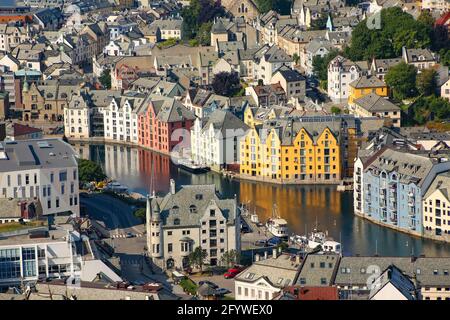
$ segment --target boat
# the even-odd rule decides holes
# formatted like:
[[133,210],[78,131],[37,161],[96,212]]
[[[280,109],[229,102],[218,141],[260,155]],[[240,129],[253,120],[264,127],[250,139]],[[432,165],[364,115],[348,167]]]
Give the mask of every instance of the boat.
[[123,185],[118,182],[109,182],[105,187],[106,190],[118,193],[127,193],[129,188]]
[[269,232],[276,237],[282,238],[287,240],[288,236],[288,225],[286,220],[279,217],[277,207],[275,203],[274,205],[272,214],[272,218],[269,218],[266,223],[266,227]]
[[192,160],[183,159],[179,159],[177,162],[178,167],[189,172],[196,174],[206,173],[206,172],[210,171],[210,168],[206,166],[194,163]]
[[316,249],[319,245],[322,249],[322,251],[327,252],[331,252],[340,254],[341,252],[341,244],[338,242],[334,241],[334,239],[328,236],[328,232],[323,232],[317,229],[314,229],[310,234],[310,235],[306,237],[301,237],[306,240],[307,246],[311,249]]

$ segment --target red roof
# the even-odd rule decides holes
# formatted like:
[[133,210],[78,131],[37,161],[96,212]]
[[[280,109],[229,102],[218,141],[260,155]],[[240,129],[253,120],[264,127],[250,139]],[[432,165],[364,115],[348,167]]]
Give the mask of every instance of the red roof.
[[18,123],[14,123],[13,126],[13,134],[15,137],[34,133],[39,132],[43,131],[40,129],[28,126],[19,124]]
[[450,18],[450,11],[444,14],[439,18],[436,20],[435,25],[441,25],[441,26],[446,24]]
[[307,286],[303,287],[299,286],[292,286],[284,289],[284,291],[296,296],[297,300],[338,300],[339,298],[338,291],[337,287],[326,286],[324,287],[311,287]]

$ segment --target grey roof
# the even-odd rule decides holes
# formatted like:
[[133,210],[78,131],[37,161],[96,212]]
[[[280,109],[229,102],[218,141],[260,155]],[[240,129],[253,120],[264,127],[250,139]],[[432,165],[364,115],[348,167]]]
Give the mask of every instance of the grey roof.
[[305,78],[296,70],[294,70],[287,68],[280,67],[275,73],[279,72],[288,83],[291,82],[305,81]]
[[428,61],[434,61],[435,59],[433,53],[428,49],[405,49],[406,53],[407,63],[415,62]]
[[400,111],[400,108],[389,100],[374,93],[369,94],[355,100],[354,102],[361,107],[370,112],[383,112]]
[[18,171],[25,170],[47,168],[60,168],[77,167],[76,154],[72,147],[60,139],[53,139],[26,140],[11,142],[1,142],[0,154],[5,153],[6,157],[0,157],[0,172]]
[[421,286],[429,286],[450,287],[450,257],[421,257],[417,258],[405,257],[342,257],[340,261],[338,270],[335,281],[335,284],[340,286],[353,285],[366,286],[368,276],[371,272],[369,266],[376,266],[380,273],[391,265],[394,265],[411,278],[417,278],[417,283]]
[[[215,185],[185,185],[174,194],[169,193],[163,197],[158,197],[151,199],[151,202],[157,201],[160,208],[160,214],[163,224],[163,228],[176,227],[201,226],[201,218],[206,214],[206,210],[212,202],[216,204],[229,225],[234,225],[237,213],[237,205],[235,199],[222,199],[216,192]],[[191,207],[196,206],[195,212],[192,212]],[[174,223],[177,218],[179,220],[179,224]]]
[[424,200],[428,197],[433,193],[438,190],[446,197],[446,199],[450,201],[450,174],[449,172],[445,172],[443,173],[437,174],[424,196]]
[[404,152],[404,150],[396,150],[389,148],[382,151],[369,163],[368,162],[367,170],[373,170],[377,171],[384,170],[388,172],[396,171],[399,175],[399,181],[403,183],[414,183],[420,187],[436,163],[438,159],[430,158],[427,153],[423,154],[416,154],[409,152]]
[[375,284],[372,288],[369,295],[369,299],[371,299],[379,293],[387,284],[391,284],[408,300],[415,300],[415,287],[414,283],[410,280],[408,276],[404,275],[400,269],[398,269],[395,265],[391,265],[375,280]]
[[215,33],[218,34],[223,33],[227,33],[227,30],[221,20],[222,19],[218,19],[213,25],[211,29],[211,33]]
[[279,288],[283,288],[294,283],[297,274],[302,264],[298,263],[295,256],[283,253],[275,258],[272,255],[265,259],[259,261],[255,261],[252,265],[243,271],[235,277],[235,281],[240,281],[252,283],[257,281],[263,278],[272,285]]
[[374,76],[367,75],[363,75],[358,79],[350,83],[349,85],[355,88],[371,88],[386,87],[386,85],[383,81],[378,78]]
[[264,57],[267,62],[293,62],[292,57],[291,57],[284,51],[279,47],[276,45],[271,46],[268,50],[263,53]]
[[177,122],[189,120],[195,120],[195,116],[193,112],[188,109],[179,101],[173,98],[165,97],[154,95],[152,95],[152,100],[154,104],[157,109],[157,117],[160,121],[165,122]]
[[[334,279],[337,268],[339,261],[339,255],[335,254],[323,253],[316,254],[308,254],[303,264],[298,278],[296,283],[297,285],[316,286],[329,286],[333,284]],[[322,278],[327,282],[322,283]]]
[[233,130],[242,129],[242,133],[244,133],[250,128],[242,120],[237,117],[232,113],[230,111],[217,109],[212,113],[209,116],[205,124],[202,129],[204,131],[209,129],[212,124],[217,133],[220,133],[222,137],[226,138],[230,134],[236,134],[237,132],[229,130]]

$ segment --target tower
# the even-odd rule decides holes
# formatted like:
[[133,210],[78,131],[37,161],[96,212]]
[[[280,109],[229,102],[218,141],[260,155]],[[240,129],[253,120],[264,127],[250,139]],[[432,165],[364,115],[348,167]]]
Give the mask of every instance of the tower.
[[160,217],[160,207],[156,199],[157,198],[152,198],[151,203],[151,210],[150,227],[151,247],[149,247],[151,254],[152,259],[159,259],[163,257],[162,234],[162,223]]

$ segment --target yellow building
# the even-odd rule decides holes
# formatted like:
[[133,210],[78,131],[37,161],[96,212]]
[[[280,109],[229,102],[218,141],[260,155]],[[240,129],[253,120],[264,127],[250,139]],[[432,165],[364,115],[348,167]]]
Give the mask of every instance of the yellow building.
[[427,236],[444,241],[450,242],[450,193],[449,195],[450,187],[450,173],[446,172],[437,175],[431,184],[423,198],[423,224],[424,232]]
[[371,93],[375,93],[379,96],[384,97],[388,97],[389,94],[387,85],[383,81],[378,78],[374,76],[370,76],[362,76],[358,79],[350,83],[349,86],[350,90],[349,94],[348,103],[351,108],[354,104],[354,101]]
[[341,158],[340,121],[320,122],[303,122],[285,119],[266,120],[263,124],[256,124],[241,141],[240,170],[241,175],[263,180],[296,183],[336,183],[340,181],[343,172],[343,167]]

